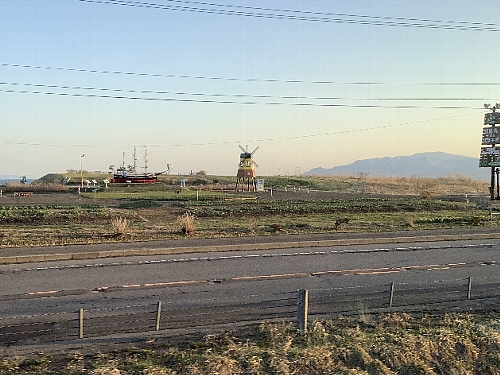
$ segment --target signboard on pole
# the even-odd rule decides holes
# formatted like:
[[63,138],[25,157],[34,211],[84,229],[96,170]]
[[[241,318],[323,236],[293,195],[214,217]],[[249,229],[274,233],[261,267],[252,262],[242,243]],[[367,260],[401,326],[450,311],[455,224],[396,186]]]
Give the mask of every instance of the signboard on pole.
[[[479,167],[491,167],[490,182],[490,199],[492,200],[496,199],[500,200],[500,149],[496,145],[500,143],[499,131],[497,129],[496,125],[500,123],[500,113],[495,111],[500,108],[500,104],[496,103],[493,107],[489,104],[485,103],[484,108],[493,111],[489,113],[484,114],[484,125],[489,127],[483,128],[482,145],[490,145],[490,147],[481,147],[481,151],[479,163]],[[496,174],[497,195],[495,199],[495,176]]]
[[482,145],[486,145],[499,144],[500,142],[500,127],[485,127],[487,128],[483,128],[482,141]]
[[484,125],[491,125],[500,124],[500,112],[492,112],[490,113],[486,113],[484,117]]
[[480,156],[479,167],[491,167],[500,166],[500,145],[499,147],[495,146],[492,146],[488,147],[482,147],[481,150]]

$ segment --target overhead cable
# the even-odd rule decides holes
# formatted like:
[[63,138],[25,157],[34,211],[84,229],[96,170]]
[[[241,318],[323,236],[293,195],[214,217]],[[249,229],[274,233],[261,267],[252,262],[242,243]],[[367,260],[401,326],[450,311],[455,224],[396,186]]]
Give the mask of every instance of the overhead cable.
[[339,13],[330,13],[285,9],[278,9],[259,7],[224,4],[182,0],[166,0],[171,5],[147,2],[120,0],[77,0],[81,2],[124,6],[128,7],[147,8],[184,12],[192,12],[210,14],[284,20],[293,20],[326,23],[338,23],[396,27],[406,27],[453,30],[500,32],[500,25],[491,23],[471,22],[447,20],[436,20],[421,18],[387,17]]
[[[317,137],[323,137],[360,132],[365,132],[374,130],[387,129],[440,121],[450,120],[461,117],[468,116],[476,116],[479,114],[483,113],[483,111],[466,114],[461,114],[437,118],[414,121],[394,124],[392,125],[384,125],[368,127],[342,130],[331,132],[311,134],[265,138],[249,140],[245,140],[244,142],[254,143],[257,142],[268,142],[286,140],[301,139]],[[209,146],[227,144],[241,144],[243,140],[235,140],[231,141],[224,141],[180,144],[171,144],[167,145],[159,144],[147,145],[147,147],[181,147],[204,146]],[[92,147],[102,147],[101,145],[95,144],[91,145],[65,144],[54,144],[32,143],[24,142],[2,141],[0,143],[11,145],[36,146],[57,147],[65,147],[78,148],[83,147],[87,148]]]
[[270,102],[246,101],[207,99],[163,97],[152,97],[102,94],[87,94],[71,92],[44,91],[38,90],[28,90],[0,89],[0,93],[9,93],[32,94],[68,97],[99,98],[104,99],[118,99],[139,101],[162,102],[174,102],[197,103],[248,105],[285,105],[307,107],[340,108],[380,108],[403,109],[416,109],[420,108],[433,109],[481,109],[478,107],[454,106],[427,106],[405,105],[380,105],[358,104],[327,103],[293,102],[289,103],[276,101]]
[[148,77],[156,78],[210,80],[215,81],[255,82],[274,83],[287,83],[329,85],[366,85],[370,86],[383,85],[395,85],[400,86],[404,85],[417,86],[499,86],[500,82],[492,82],[494,81],[483,82],[400,82],[360,81],[347,82],[326,80],[305,80],[293,79],[287,80],[271,79],[249,78],[220,77],[197,75],[183,75],[165,74],[110,70],[99,70],[79,68],[63,67],[41,66],[25,64],[0,63],[0,67],[6,67],[42,70],[65,71],[69,72],[90,73],[95,74],[118,75]]
[[[99,91],[116,93],[120,92],[130,94],[140,94],[144,95],[148,94],[165,95],[187,96],[216,98],[225,97],[240,99],[246,98],[259,99],[272,99],[289,100],[334,101],[340,100],[361,101],[479,101],[483,102],[493,100],[490,98],[442,98],[444,97],[436,98],[404,98],[389,97],[383,98],[353,98],[328,96],[316,97],[312,97],[297,95],[275,96],[267,95],[234,94],[212,93],[190,92],[180,92],[145,90],[127,90],[112,88],[81,86],[72,86],[52,85],[29,83],[7,82],[0,82],[0,86],[15,86],[13,87],[24,86],[38,88],[43,88],[69,90]],[[290,103],[282,103],[285,104],[292,104]],[[257,101],[255,104],[259,104]]]

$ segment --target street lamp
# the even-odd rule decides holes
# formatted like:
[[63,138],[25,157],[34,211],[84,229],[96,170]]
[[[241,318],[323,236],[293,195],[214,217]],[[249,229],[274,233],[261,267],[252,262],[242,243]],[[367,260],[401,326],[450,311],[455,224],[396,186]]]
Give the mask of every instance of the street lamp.
[[81,154],[80,162],[80,166],[81,182],[81,188],[83,188],[83,172],[82,165],[83,157],[85,157],[85,154],[83,154],[82,156]]

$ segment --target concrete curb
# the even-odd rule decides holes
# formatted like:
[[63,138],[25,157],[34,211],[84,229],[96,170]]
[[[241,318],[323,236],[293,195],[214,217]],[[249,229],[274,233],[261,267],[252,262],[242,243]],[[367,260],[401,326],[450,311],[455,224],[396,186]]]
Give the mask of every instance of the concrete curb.
[[213,246],[171,247],[150,249],[146,248],[140,249],[111,250],[68,253],[40,254],[34,255],[0,256],[0,265],[58,261],[75,260],[94,259],[118,257],[147,256],[177,254],[185,254],[199,252],[253,251],[263,250],[278,249],[325,247],[379,244],[393,244],[413,242],[429,242],[448,241],[471,240],[494,239],[500,239],[500,233],[468,233],[456,235],[441,235],[409,236],[370,238],[306,241],[300,241],[261,243],[253,244],[240,244]]

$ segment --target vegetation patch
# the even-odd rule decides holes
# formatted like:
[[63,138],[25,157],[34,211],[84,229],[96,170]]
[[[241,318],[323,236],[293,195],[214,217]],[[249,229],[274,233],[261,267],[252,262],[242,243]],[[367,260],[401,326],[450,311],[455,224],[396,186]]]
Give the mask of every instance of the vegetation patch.
[[91,222],[98,220],[105,220],[108,216],[108,211],[100,205],[92,204],[84,204],[82,205],[29,205],[7,206],[0,206],[0,224],[17,223],[57,223],[86,221]]
[[354,317],[341,317],[330,320],[318,320],[311,323],[305,336],[299,334],[292,323],[266,323],[243,330],[210,335],[199,339],[175,343],[157,338],[126,349],[103,348],[101,352],[86,355],[73,351],[55,355],[40,353],[24,357],[4,357],[0,363],[0,374],[123,374],[196,374],[201,375],[224,374],[295,374],[299,375],[320,374],[448,374],[479,375],[500,373],[500,315],[494,312],[473,314],[415,315],[400,313]]
[[[385,231],[435,229],[471,226],[498,227],[499,221],[496,216],[491,220],[488,213],[496,207],[486,197],[468,194],[481,189],[487,190],[487,184],[459,178],[439,179],[399,179],[331,177],[295,177],[273,176],[265,179],[268,190],[264,192],[235,192],[232,178],[201,175],[185,177],[187,187],[179,187],[179,176],[161,176],[160,184],[110,185],[95,192],[79,192],[74,184],[67,192],[53,193],[52,186],[59,177],[39,182],[36,190],[31,196],[19,196],[5,190],[0,200],[0,247],[61,245],[115,242],[123,241],[125,237],[117,235],[111,223],[116,218],[128,219],[126,241],[149,241],[184,238],[183,227],[177,219],[186,213],[196,218],[196,230],[189,230],[190,238],[213,238],[241,236]],[[81,180],[79,175],[62,177],[71,182]],[[435,194],[430,197],[419,192],[432,190]],[[445,192],[452,194],[438,198],[437,194]],[[21,187],[33,190],[32,184]],[[105,176],[92,178],[100,182]],[[203,178],[205,183],[195,183]]]
[[121,203],[118,208],[128,209],[149,208],[155,207],[159,207],[162,205],[161,204],[154,200],[149,199],[146,199],[142,200],[136,200],[129,202]]
[[111,199],[125,199],[137,201],[155,201],[159,202],[186,201],[219,201],[234,196],[234,195],[217,192],[192,190],[188,189],[169,189],[158,190],[158,187],[152,186],[150,190],[145,190],[144,188],[124,189],[112,188],[94,193],[82,193],[82,197],[98,200]]
[[220,217],[254,215],[262,216],[283,215],[301,215],[325,213],[348,213],[352,214],[361,213],[421,212],[428,211],[457,210],[463,210],[466,205],[458,203],[416,198],[372,198],[356,197],[345,199],[319,200],[272,200],[224,201],[194,201],[184,202],[183,206],[199,217]]
[[416,222],[422,224],[428,223],[447,224],[462,224],[475,226],[476,225],[480,225],[486,218],[479,216],[441,216],[430,219],[421,219]]

